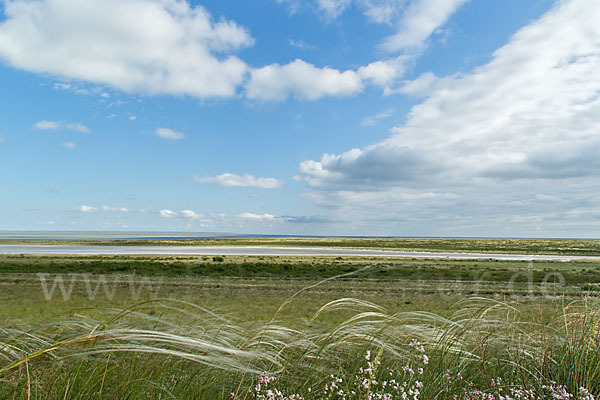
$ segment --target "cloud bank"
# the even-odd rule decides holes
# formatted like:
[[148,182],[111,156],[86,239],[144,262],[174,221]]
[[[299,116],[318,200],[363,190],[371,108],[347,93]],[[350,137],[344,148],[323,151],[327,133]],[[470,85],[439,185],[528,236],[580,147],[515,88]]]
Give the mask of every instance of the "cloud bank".
[[[595,179],[600,172],[600,27],[600,9],[590,0],[563,1],[536,21],[518,31],[507,44],[495,52],[490,62],[465,75],[440,78],[428,74],[407,85],[415,94],[427,95],[426,100],[411,110],[406,123],[393,129],[390,138],[370,146],[350,150],[341,154],[324,154],[320,160],[306,160],[299,165],[300,174],[313,190],[304,196],[316,203],[346,212],[369,214],[367,208],[387,207],[392,218],[410,210],[409,203],[420,209],[423,201],[449,215],[496,213],[506,218],[523,212],[518,208],[526,204],[548,203],[548,198],[562,198],[564,210],[593,208],[600,199],[577,195],[586,186],[591,194],[599,186]],[[561,218],[540,204],[531,216],[548,221]],[[537,195],[547,196],[540,201]]]

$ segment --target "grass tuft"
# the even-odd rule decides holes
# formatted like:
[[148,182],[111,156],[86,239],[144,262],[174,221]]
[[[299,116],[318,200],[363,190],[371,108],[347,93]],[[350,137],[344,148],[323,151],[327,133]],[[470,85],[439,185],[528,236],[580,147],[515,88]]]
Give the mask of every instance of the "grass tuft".
[[[169,299],[146,301],[124,309],[103,309],[101,319],[82,316],[28,330],[0,329],[0,398],[72,399],[95,398],[232,398],[257,398],[257,384],[276,388],[284,398],[337,398],[332,384],[348,398],[363,398],[390,390],[394,382],[405,382],[404,390],[418,391],[417,399],[475,398],[475,390],[490,396],[519,389],[532,391],[539,398],[563,390],[583,400],[600,396],[600,305],[596,298],[587,297],[558,307],[530,303],[520,304],[480,298],[471,298],[457,304],[449,316],[419,311],[392,313],[372,302],[350,298],[334,300],[322,306],[311,319],[297,322],[294,327],[274,318],[262,323],[251,322],[241,323],[188,302]],[[348,318],[331,328],[319,323],[327,313],[351,312]],[[390,398],[402,398],[399,388]]]

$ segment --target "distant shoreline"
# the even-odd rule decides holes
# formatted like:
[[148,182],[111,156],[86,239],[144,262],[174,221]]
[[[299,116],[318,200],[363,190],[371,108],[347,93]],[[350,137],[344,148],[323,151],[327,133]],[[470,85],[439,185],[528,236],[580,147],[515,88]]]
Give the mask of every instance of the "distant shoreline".
[[81,245],[77,246],[61,245],[0,245],[0,254],[9,255],[27,254],[32,255],[161,255],[188,256],[224,255],[251,256],[295,256],[302,257],[325,256],[377,257],[400,258],[460,259],[476,259],[534,261],[555,261],[600,260],[600,256],[586,255],[527,254],[502,253],[454,252],[407,251],[382,250],[378,249],[298,247],[255,246],[99,246]]
[[284,238],[317,239],[406,239],[483,240],[543,240],[560,241],[564,240],[585,241],[600,241],[600,238],[570,237],[523,237],[501,236],[435,236],[391,235],[376,236],[370,235],[366,236],[352,235],[305,235],[283,234],[250,234],[226,232],[202,232],[136,231],[58,231],[0,230],[0,241],[13,241],[20,240],[27,241],[44,240],[61,241],[90,240],[169,240],[178,239],[195,240],[220,238],[227,239],[252,239]]

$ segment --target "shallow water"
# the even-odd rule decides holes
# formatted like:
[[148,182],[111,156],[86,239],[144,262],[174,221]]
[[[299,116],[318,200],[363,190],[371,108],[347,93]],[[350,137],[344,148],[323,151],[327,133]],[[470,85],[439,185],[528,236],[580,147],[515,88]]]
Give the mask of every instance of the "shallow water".
[[559,255],[530,255],[508,254],[477,253],[437,252],[395,251],[387,250],[324,248],[237,246],[100,246],[86,245],[82,246],[64,245],[0,245],[0,254],[24,254],[47,255],[55,254],[72,255],[220,255],[273,256],[350,256],[383,257],[469,259],[524,260],[568,261],[586,259],[600,259],[600,257]]

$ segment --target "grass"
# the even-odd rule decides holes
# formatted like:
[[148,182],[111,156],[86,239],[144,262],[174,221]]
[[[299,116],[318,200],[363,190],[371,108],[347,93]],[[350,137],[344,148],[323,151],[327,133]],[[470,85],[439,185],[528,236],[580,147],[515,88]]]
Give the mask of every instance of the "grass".
[[[165,299],[142,303],[124,310],[105,310],[102,319],[80,318],[29,331],[5,329],[0,334],[3,362],[0,367],[3,397],[53,399],[74,398],[232,398],[260,398],[267,388],[257,389],[258,382],[281,392],[280,399],[295,395],[307,398],[377,398],[376,394],[393,393],[391,380],[408,390],[418,388],[423,399],[477,398],[474,393],[496,393],[499,385],[506,394],[510,389],[531,390],[540,398],[546,392],[565,390],[570,393],[583,395],[582,387],[597,397],[600,391],[600,366],[596,320],[599,310],[597,302],[587,299],[577,302],[544,304],[538,313],[531,310],[542,304],[518,305],[484,299],[471,299],[461,303],[447,316],[422,312],[389,313],[385,308],[366,301],[346,298],[327,303],[300,327],[291,328],[277,319],[284,309],[262,324],[240,323],[189,303]],[[322,315],[341,311],[350,312],[350,317],[331,328],[323,328],[319,322]],[[420,344],[410,346],[411,339],[419,340]],[[162,310],[158,315],[148,310]]]
[[141,240],[69,240],[69,242],[44,240],[27,241],[21,240],[2,240],[3,244],[58,244],[81,245],[124,245],[149,246],[153,245],[172,246],[275,246],[308,247],[328,247],[423,251],[460,252],[506,253],[521,254],[541,254],[595,256],[600,255],[600,240],[561,240],[539,239],[461,239],[427,238],[340,238],[333,237],[323,238],[236,238],[228,237],[218,238],[210,237],[206,238],[167,239],[159,240],[148,238]]
[[51,273],[132,274],[147,276],[172,276],[229,277],[257,277],[322,279],[347,273],[363,268],[368,265],[376,265],[358,274],[351,275],[354,279],[407,280],[420,280],[433,281],[444,280],[508,282],[511,278],[520,281],[531,280],[538,283],[551,278],[551,274],[560,274],[567,284],[588,284],[600,281],[600,261],[561,262],[557,261],[508,261],[498,260],[388,259],[362,257],[330,257],[230,256],[221,257],[197,256],[47,256],[25,255],[0,255],[0,274],[31,273],[45,272]]
[[[435,260],[403,260],[372,265],[374,260],[351,257],[224,257],[223,262],[208,257],[122,256],[1,256],[0,261],[0,399],[88,399],[92,398],[147,399],[232,399],[231,392],[239,399],[333,399],[402,398],[401,391],[413,391],[410,398],[429,399],[502,399],[534,399],[557,398],[563,390],[582,400],[589,400],[582,387],[598,398],[600,391],[600,299],[597,295],[600,262],[543,262]],[[38,273],[45,273],[46,291],[61,277],[68,293],[67,297],[57,285],[49,299],[44,291]],[[544,278],[563,276],[559,285]]]

